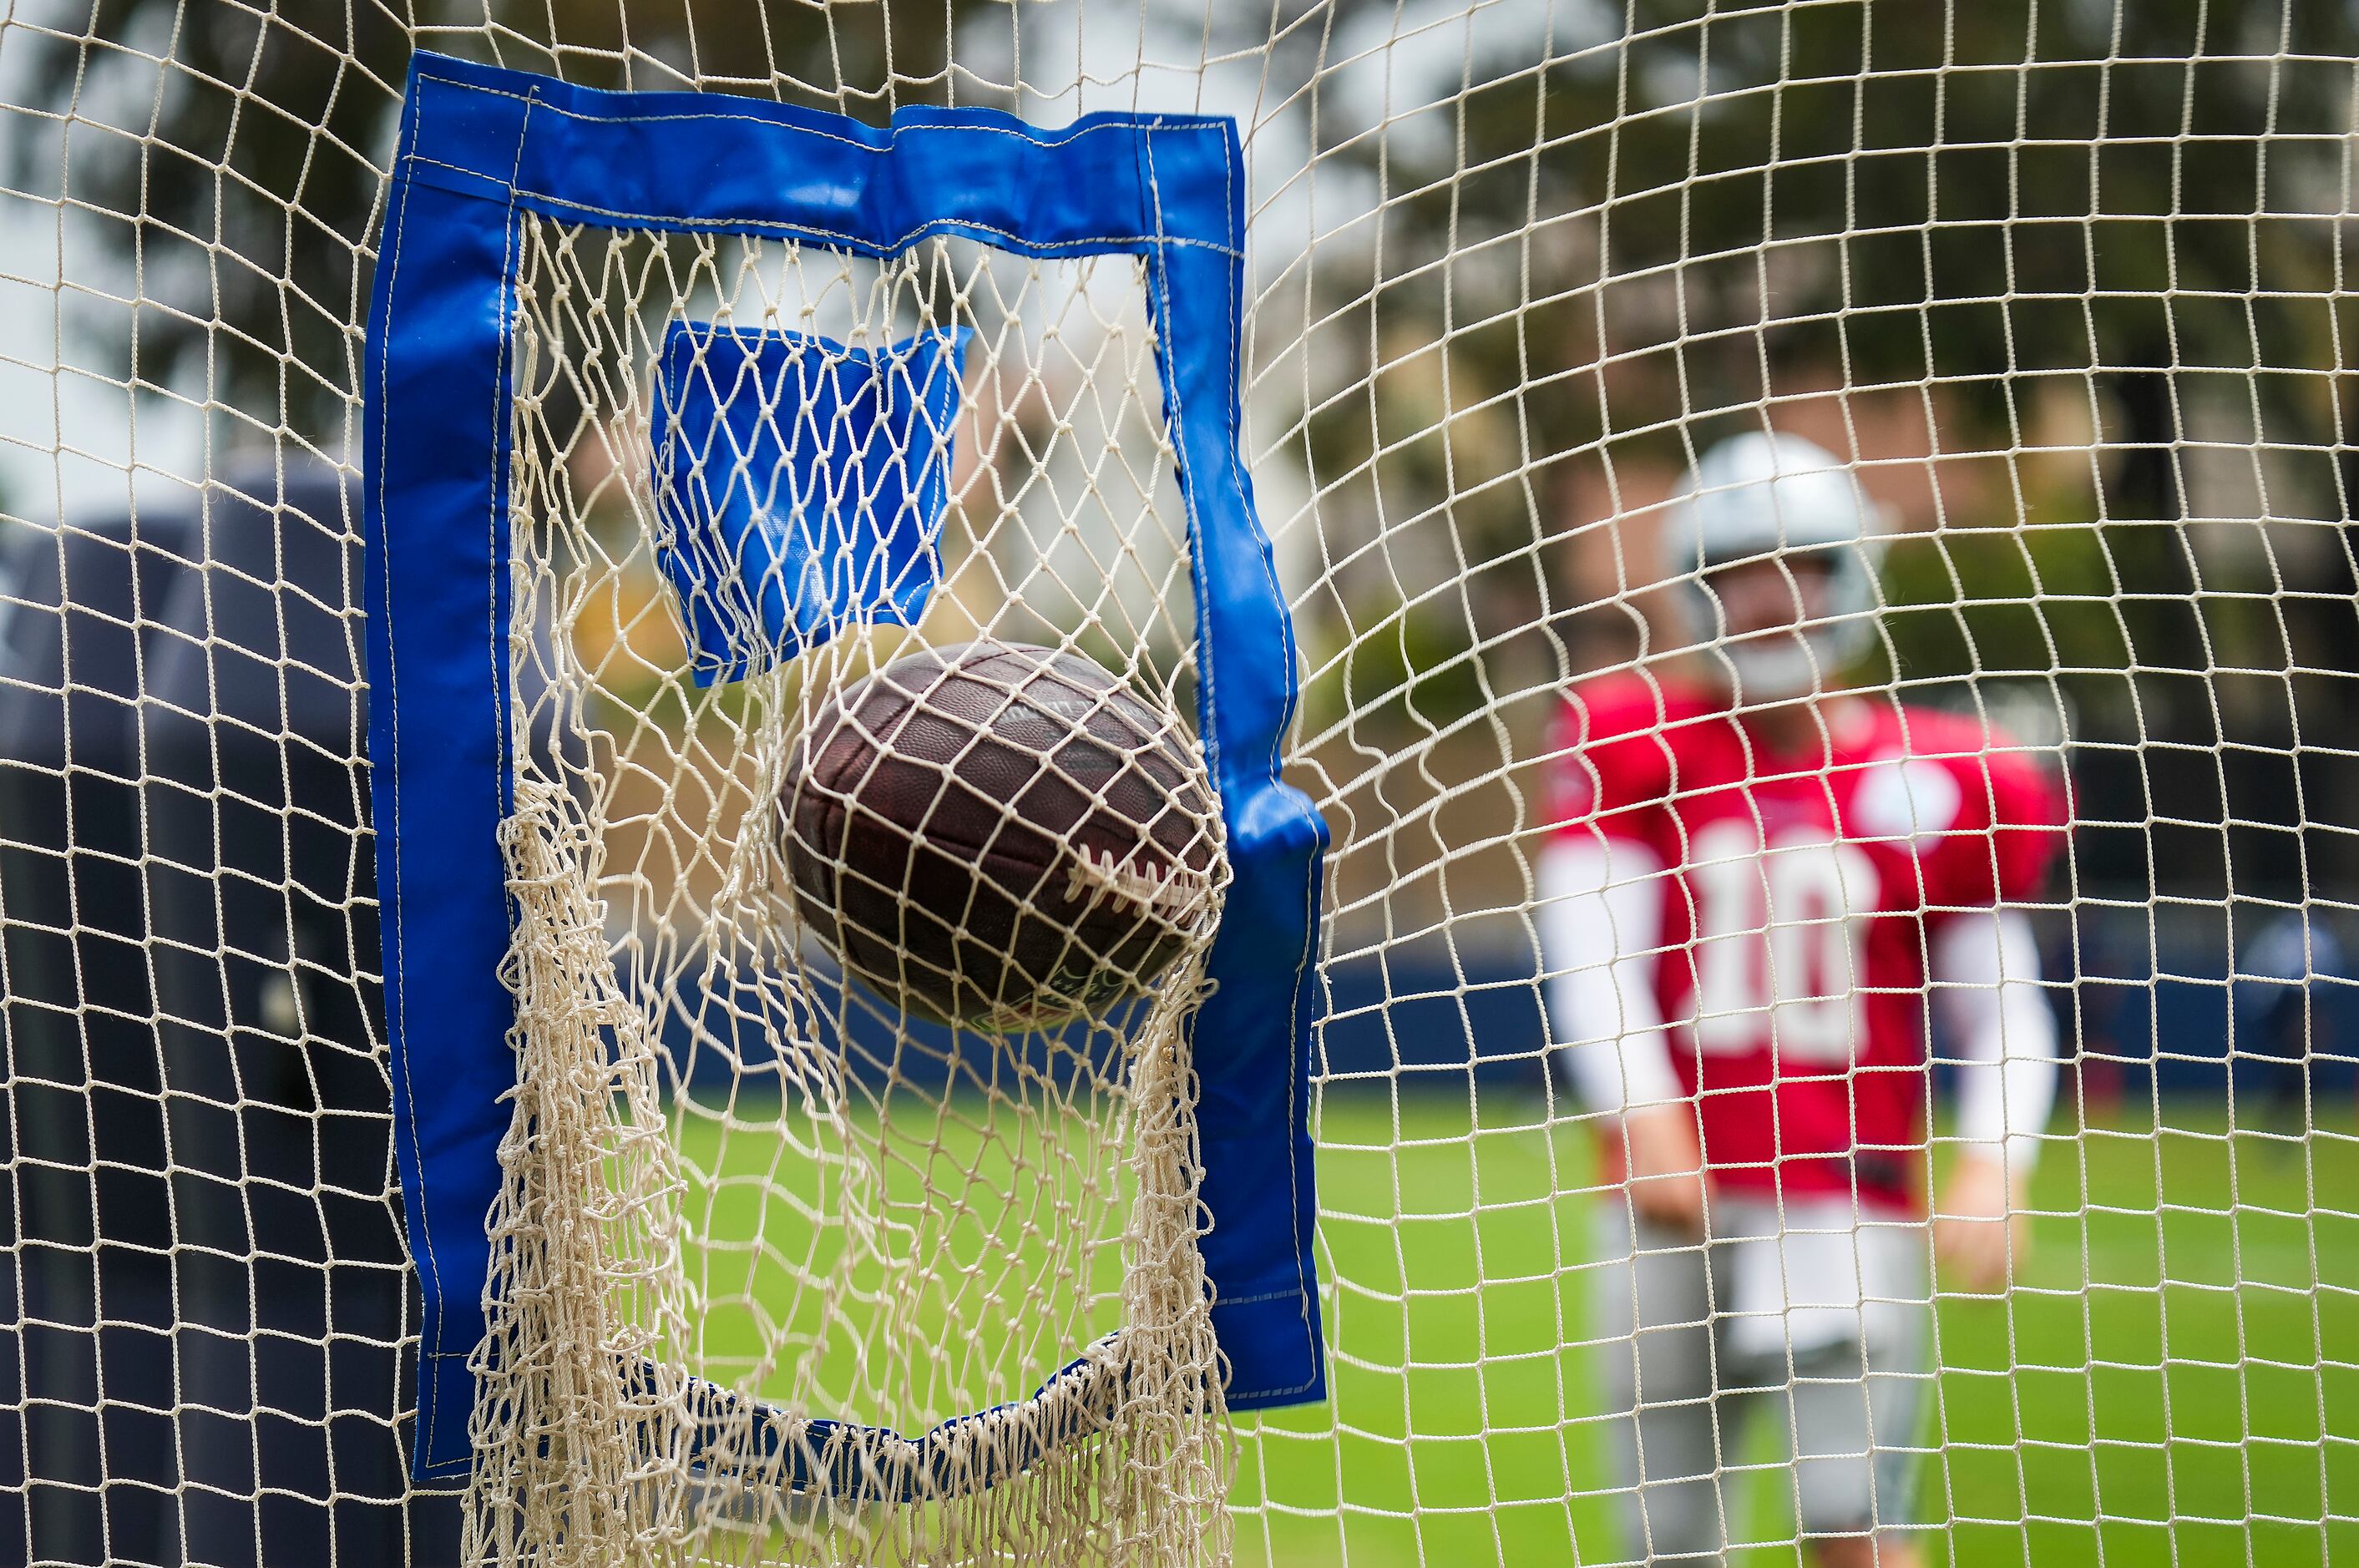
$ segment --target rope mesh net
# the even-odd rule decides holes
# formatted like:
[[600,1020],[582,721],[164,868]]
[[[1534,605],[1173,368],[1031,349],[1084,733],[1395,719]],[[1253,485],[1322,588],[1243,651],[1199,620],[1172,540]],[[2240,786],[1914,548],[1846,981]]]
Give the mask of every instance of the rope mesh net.
[[[857,852],[862,820],[895,805],[881,761],[834,777],[849,825],[830,831],[788,804],[821,777],[832,714],[879,750],[929,723],[956,729],[920,814],[955,852],[994,867],[1016,853],[1003,828],[1041,793],[968,763],[974,749],[1053,709],[1066,737],[1041,766],[1076,791],[1111,791],[1085,752],[1104,716],[1079,689],[981,663],[979,713],[942,681],[910,683],[911,709],[879,722],[860,684],[919,654],[1049,637],[1095,648],[1152,706],[1210,801],[1173,696],[1191,644],[1187,565],[1136,263],[1031,264],[947,240],[881,267],[799,245],[658,239],[532,223],[520,268],[512,651],[516,734],[548,737],[520,753],[507,840],[519,1094],[495,1212],[496,1317],[480,1358],[475,1443],[482,1550],[607,1563],[635,1547],[821,1561],[1179,1561],[1224,1553],[1226,1454],[1197,1229],[1192,1105],[1185,1033],[1218,903],[1202,897],[1169,923],[1169,969],[1115,970],[1131,1003],[1050,1031],[1023,1029],[1028,992],[995,973],[958,973],[992,1032],[929,1030],[879,994],[903,978],[888,962],[846,981],[861,936],[801,930],[789,853],[829,861],[845,928],[864,917],[852,882],[893,872]],[[843,624],[839,637],[739,681],[696,686],[658,549],[688,550],[655,494],[749,484],[777,513],[819,510],[749,458],[831,437],[961,452],[929,548],[943,562],[939,601],[912,629]],[[811,430],[813,376],[856,377],[897,340],[963,328],[972,395],[952,428]],[[712,328],[685,357],[684,408],[700,382],[775,441],[699,441],[649,407],[667,324],[690,317]],[[978,880],[1052,921],[1070,890],[1002,871]],[[881,515],[871,490],[839,504],[850,533],[889,538],[921,519]],[[867,938],[919,964],[927,938],[897,920]],[[756,593],[720,608],[757,637]],[[813,483],[845,496],[859,487],[819,463]],[[784,364],[743,352],[767,332]]]
[[[1245,10],[1184,0],[815,6],[592,0],[556,7],[23,0],[0,12],[0,1554],[35,1562],[502,1561],[1446,1563],[1667,1560],[1679,1541],[1784,1562],[1841,1533],[1814,1476],[1866,1476],[1890,1561],[2322,1562],[2359,1549],[2351,980],[2359,933],[2346,252],[2359,25],[2292,0],[1889,7],[1433,0]],[[514,625],[507,628],[521,744],[505,856],[518,1002],[494,1335],[477,1351],[476,1473],[464,1487],[408,1481],[418,1289],[394,1168],[364,744],[358,381],[402,71],[415,48],[597,84],[752,93],[878,121],[908,103],[990,104],[1056,126],[1091,108],[1232,114],[1245,135],[1249,215],[1245,454],[1306,652],[1289,769],[1332,828],[1312,1124],[1332,1399],[1324,1407],[1232,1418],[1222,1408],[1197,1254],[1197,1157],[1184,1019],[1202,980],[1192,926],[1174,964],[1087,1027],[994,1035],[913,1025],[809,930],[777,806],[795,748],[864,678],[983,638],[1083,657],[1159,712],[1191,716],[1193,611],[1171,453],[1132,264],[1018,262],[962,240],[885,263],[734,237],[526,224],[516,358]],[[1658,704],[1639,739],[1712,730],[1661,705],[1716,674],[1694,640],[1678,485],[1730,437],[1777,431],[1826,452],[1864,498],[1866,631],[1812,679],[1986,769],[2002,753],[2069,801],[2071,835],[2036,883],[2013,887],[2038,980],[1942,967],[1930,892],[1904,923],[1902,985],[1780,935],[1848,933],[1863,910],[1781,901],[1807,858],[1663,841],[1582,898],[1625,887],[1767,890],[1723,932],[1793,984],[1696,1006],[1746,1039],[1799,1029],[1810,1005],[1872,1006],[1908,1020],[1930,1078],[1911,1065],[1790,1062],[1885,1096],[1918,1132],[1853,1131],[1938,1196],[1978,1140],[1960,1127],[1971,1078],[1943,1022],[1951,992],[2036,996],[2062,1054],[2051,1120],[2006,1130],[2039,1159],[2017,1195],[2006,1290],[1983,1293],[1932,1266],[1923,1217],[1854,1189],[1829,1221],[1775,1185],[1759,1229],[1732,1210],[1685,1325],[1736,1344],[1770,1321],[1760,1379],[1673,1400],[1693,1415],[1701,1468],[1631,1468],[1648,1261],[1711,1249],[1634,1231],[1616,1164],[1632,1156],[1578,1067],[1620,1037],[1550,1018],[1569,960],[1549,855],[1582,819],[1602,679]],[[970,332],[945,488],[941,582],[916,626],[846,626],[777,668],[701,686],[662,553],[677,539],[658,502],[660,366],[674,323],[805,336],[807,356],[887,354],[924,332]],[[1736,1281],[1742,1243],[1833,1234],[1855,1277],[1871,1247],[1894,1253],[1852,1301],[1919,1326],[1857,1462],[1815,1471],[1790,1459],[1812,1390],[1845,1382],[1799,1353],[1799,1293]],[[1707,965],[1684,938],[1636,942],[1656,974]],[[1703,810],[1703,791],[1669,776],[1636,805]],[[1833,858],[1911,839],[1846,829]]]

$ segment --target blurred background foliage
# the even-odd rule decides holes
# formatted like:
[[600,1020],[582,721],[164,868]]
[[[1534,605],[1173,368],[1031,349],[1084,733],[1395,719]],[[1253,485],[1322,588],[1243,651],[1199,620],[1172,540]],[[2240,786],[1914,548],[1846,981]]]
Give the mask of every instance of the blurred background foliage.
[[[1854,458],[1902,535],[1886,560],[1890,674],[1931,697],[1976,672],[2030,682],[2071,725],[2084,801],[2101,821],[2162,824],[2119,844],[2086,834],[2082,869],[2110,883],[2218,882],[2230,875],[2218,827],[2171,852],[2172,822],[2298,823],[2293,768],[2326,770],[2310,797],[2312,849],[2346,862],[2347,762],[2289,745],[2359,720],[2349,513],[2353,323],[2342,270],[2358,24],[2349,7],[2262,0],[2153,0],[2134,9],[2016,0],[1508,5],[1485,34],[1419,36],[1420,9],[1386,0],[1283,0],[1212,15],[1213,42],[1247,49],[1271,88],[1250,138],[1286,120],[1330,191],[1366,190],[1296,258],[1260,256],[1265,304],[1296,287],[1307,304],[1305,396],[1259,460],[1299,466],[1323,559],[1302,602],[1310,750],[1380,757],[1430,735],[1482,736],[1459,775],[1479,779],[1534,749],[1552,693],[1578,673],[1660,650],[1651,510],[1692,452],[1766,417]],[[142,269],[136,383],[196,400],[212,418],[299,431],[336,454],[358,387],[369,236],[410,49],[493,52],[505,63],[606,86],[718,85],[879,119],[899,103],[1014,103],[973,60],[1015,57],[1026,22],[1002,0],[781,6],[716,0],[419,0],[261,13],[221,0],[97,0],[55,35],[20,25],[7,38],[32,104],[58,116],[5,149],[10,185],[38,196],[71,184],[97,267]],[[1385,27],[1432,91],[1386,88],[1373,110],[1343,94],[1353,48]],[[2299,846],[2242,858],[2237,877],[2299,877]],[[1257,190],[1300,177],[1269,165]]]
[[7,38],[22,107],[57,115],[47,136],[26,135],[20,115],[0,154],[0,167],[16,190],[54,195],[69,173],[78,212],[109,228],[90,237],[170,280],[147,289],[182,307],[147,312],[138,323],[142,376],[261,417],[277,405],[293,429],[317,435],[338,423],[357,383],[362,345],[349,322],[366,320],[367,262],[412,47],[485,59],[597,87],[681,88],[695,81],[880,120],[897,102],[944,102],[951,82],[948,41],[962,16],[986,8],[977,0],[883,0],[842,6],[773,5],[726,0],[352,0],[347,4],[256,8],[231,0],[94,0],[63,5],[54,31],[19,15]]
[[2194,887],[2299,887],[2303,848],[2348,868],[2353,778],[2299,804],[2297,768],[2348,773],[2345,757],[2295,754],[2294,734],[2333,735],[2359,715],[2349,517],[2352,322],[2342,265],[2357,26],[2349,9],[2249,0],[2139,5],[2132,30],[2108,7],[2027,3],[1701,6],[1642,0],[1591,35],[1572,11],[1545,71],[1473,56],[1443,125],[1339,137],[1324,156],[1366,163],[1391,200],[1377,263],[1322,302],[1320,358],[1337,394],[1310,413],[1302,443],[1324,500],[1323,533],[1363,518],[1373,542],[1334,572],[1319,603],[1311,731],[1388,719],[1405,735],[1543,693],[1514,724],[1527,753],[1564,679],[1662,648],[1650,512],[1695,452],[1767,418],[1854,460],[1899,535],[1886,558],[1888,648],[1859,673],[1931,700],[1971,702],[1962,676],[2030,685],[2008,709],[2070,735],[2084,811],[2080,871],[2108,885]]

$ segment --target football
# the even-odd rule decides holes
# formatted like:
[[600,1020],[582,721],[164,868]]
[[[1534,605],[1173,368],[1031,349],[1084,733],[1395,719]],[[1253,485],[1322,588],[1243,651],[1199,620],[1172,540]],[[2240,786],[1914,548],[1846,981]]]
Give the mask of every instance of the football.
[[1177,716],[1082,656],[1024,644],[981,641],[904,656],[821,702],[791,746],[779,814],[782,846],[797,912],[850,973],[906,1010],[937,1021],[1005,1034],[1054,1024],[1151,985],[1217,916],[1221,819],[1193,740]]

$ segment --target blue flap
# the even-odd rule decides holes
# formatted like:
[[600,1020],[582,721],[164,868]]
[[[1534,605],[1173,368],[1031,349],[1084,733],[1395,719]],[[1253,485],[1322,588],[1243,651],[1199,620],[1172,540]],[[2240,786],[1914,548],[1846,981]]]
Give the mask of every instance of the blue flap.
[[941,575],[938,542],[969,329],[923,333],[878,351],[791,331],[760,332],[679,321],[667,331],[658,369],[654,472],[659,555],[690,632],[691,675],[699,685],[739,680],[828,641],[845,626],[864,623],[916,625]]
[[[512,920],[497,839],[511,780],[509,502],[517,228],[526,213],[623,230],[780,236],[884,258],[938,235],[959,235],[1026,257],[1130,256],[1141,265],[1190,547],[1201,746],[1220,797],[1233,879],[1208,965],[1217,987],[1193,1020],[1205,1266],[1232,1410],[1321,1399],[1324,1366],[1314,1262],[1315,1190],[1307,1116],[1325,824],[1280,771],[1297,695],[1294,631],[1243,457],[1240,401],[1245,180],[1236,126],[1223,116],[1095,114],[1049,132],[987,109],[903,109],[886,125],[728,94],[605,93],[420,52],[414,57],[375,269],[367,357],[365,536],[372,797],[380,877],[388,1040],[406,1225],[423,1293],[415,1468],[421,1478],[463,1476],[492,1247],[485,1229],[511,1114],[513,1000],[499,976]],[[776,636],[796,625],[781,597]]]

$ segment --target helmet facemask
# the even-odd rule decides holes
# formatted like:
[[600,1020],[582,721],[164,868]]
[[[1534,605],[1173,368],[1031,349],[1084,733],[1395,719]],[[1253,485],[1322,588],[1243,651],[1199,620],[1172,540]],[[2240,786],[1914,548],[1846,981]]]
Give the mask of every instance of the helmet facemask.
[[1879,552],[1875,540],[1786,551],[1706,566],[1686,580],[1684,595],[1695,640],[1704,647],[1712,673],[1727,685],[1739,708],[1785,702],[1834,689],[1841,670],[1863,651],[1872,637],[1876,606],[1873,561]]
[[1864,649],[1872,634],[1876,608],[1875,566],[1880,549],[1872,524],[1873,507],[1846,466],[1822,449],[1797,436],[1756,431],[1719,442],[1681,479],[1668,522],[1669,558],[1681,572],[1680,598],[1690,641],[1706,651],[1709,669],[1727,684],[1739,708],[1782,702],[1835,688],[1841,669]]

